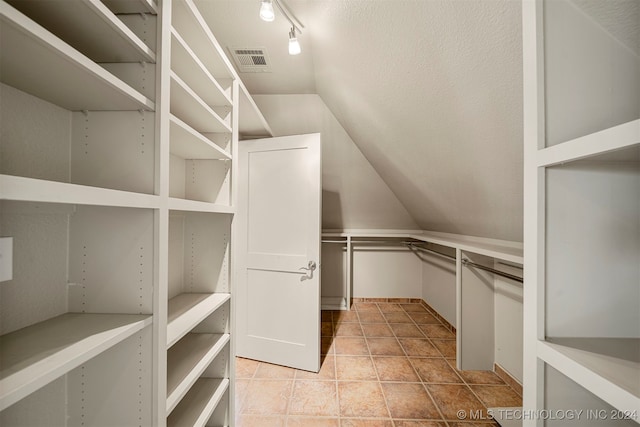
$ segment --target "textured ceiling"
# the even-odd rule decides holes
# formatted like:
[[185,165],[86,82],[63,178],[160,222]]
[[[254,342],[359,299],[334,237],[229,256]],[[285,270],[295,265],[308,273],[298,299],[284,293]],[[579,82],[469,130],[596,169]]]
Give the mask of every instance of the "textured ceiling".
[[289,57],[286,52],[288,24],[278,15],[275,23],[264,23],[257,18],[259,0],[195,0],[223,46],[267,47],[274,71],[269,74],[240,74],[250,92],[257,94],[318,93],[382,178],[423,229],[518,241],[522,239],[522,129],[521,0],[339,0],[287,1],[290,7],[306,27],[300,37],[303,53],[297,57]]

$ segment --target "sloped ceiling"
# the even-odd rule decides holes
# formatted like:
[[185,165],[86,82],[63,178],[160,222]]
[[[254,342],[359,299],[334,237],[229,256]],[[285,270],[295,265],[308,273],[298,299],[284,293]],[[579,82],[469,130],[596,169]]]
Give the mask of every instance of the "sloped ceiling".
[[223,47],[266,47],[272,64],[272,73],[240,75],[252,94],[318,93],[368,160],[422,229],[522,241],[522,121],[521,14],[520,0],[291,0],[286,3],[305,26],[299,38],[304,53],[295,57],[288,56],[286,50],[288,25],[279,13],[274,23],[264,23],[258,17],[259,0],[195,0]]

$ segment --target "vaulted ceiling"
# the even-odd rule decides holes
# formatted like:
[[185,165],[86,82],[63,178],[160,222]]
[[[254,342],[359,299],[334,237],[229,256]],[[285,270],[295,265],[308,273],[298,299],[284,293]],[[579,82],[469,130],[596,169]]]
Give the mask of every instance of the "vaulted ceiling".
[[520,0],[288,0],[287,5],[305,27],[298,37],[302,46],[302,55],[288,56],[287,49],[289,24],[277,10],[275,22],[267,23],[258,18],[259,0],[195,0],[224,48],[266,48],[271,69],[270,73],[241,73],[240,77],[252,94],[290,94],[317,93],[371,164],[422,229],[522,241],[522,98],[521,11]]

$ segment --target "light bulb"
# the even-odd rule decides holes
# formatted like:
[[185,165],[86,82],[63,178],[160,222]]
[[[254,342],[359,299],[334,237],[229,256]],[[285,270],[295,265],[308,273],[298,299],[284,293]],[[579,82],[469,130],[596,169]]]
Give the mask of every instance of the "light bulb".
[[296,37],[295,32],[295,28],[292,28],[289,34],[289,44],[288,48],[290,56],[291,55],[297,55],[301,53],[301,47]]
[[260,13],[260,18],[265,21],[270,22],[274,20],[275,19],[275,15],[273,7],[272,0],[262,0],[261,2]]

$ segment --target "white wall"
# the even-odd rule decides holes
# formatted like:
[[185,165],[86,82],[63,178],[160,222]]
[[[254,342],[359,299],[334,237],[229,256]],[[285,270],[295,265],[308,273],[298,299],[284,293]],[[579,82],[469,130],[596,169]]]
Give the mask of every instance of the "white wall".
[[[422,298],[452,325],[457,327],[456,318],[456,285],[455,262],[443,258],[438,256],[421,253],[420,256],[424,259],[421,261],[422,269]],[[431,244],[430,248],[439,252],[449,253],[455,257],[455,251],[452,252],[446,248]]]
[[418,229],[417,225],[408,212],[369,163],[318,95],[252,95],[276,136],[321,132],[322,137],[323,203],[323,229]]
[[366,297],[377,298],[421,298],[421,282],[422,276],[421,263],[408,249],[389,246],[385,247],[368,247],[364,246],[354,246],[353,257],[353,297],[360,298]]

